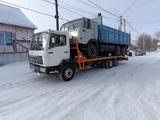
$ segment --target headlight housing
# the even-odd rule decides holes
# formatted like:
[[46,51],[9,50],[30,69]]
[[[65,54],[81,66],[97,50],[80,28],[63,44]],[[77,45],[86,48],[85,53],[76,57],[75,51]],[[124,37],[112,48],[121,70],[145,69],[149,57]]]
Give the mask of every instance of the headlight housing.
[[42,56],[29,56],[29,61],[30,63],[43,64]]

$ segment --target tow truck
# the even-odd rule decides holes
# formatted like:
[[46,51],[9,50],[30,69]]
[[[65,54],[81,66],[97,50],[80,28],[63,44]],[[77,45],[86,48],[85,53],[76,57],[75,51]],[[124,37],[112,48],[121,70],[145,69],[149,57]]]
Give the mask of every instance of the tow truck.
[[[78,38],[74,37],[71,40],[67,32],[57,31],[47,30],[49,31],[46,31],[35,34],[29,51],[29,61],[31,69],[35,72],[41,73],[50,74],[54,73],[59,74],[60,78],[67,82],[73,79],[77,69],[78,70],[84,71],[89,67],[96,67],[111,68],[114,66],[118,66],[118,62],[122,60],[128,60],[128,56],[113,56],[110,54],[101,56],[97,56],[94,58],[88,58],[81,52],[81,48],[79,47]],[[74,44],[69,44],[71,43],[70,41],[74,42]]]

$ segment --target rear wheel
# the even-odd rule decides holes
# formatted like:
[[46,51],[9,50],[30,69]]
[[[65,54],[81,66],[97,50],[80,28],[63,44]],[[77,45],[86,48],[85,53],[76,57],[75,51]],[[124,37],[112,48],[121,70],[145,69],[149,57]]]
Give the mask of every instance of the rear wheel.
[[115,55],[118,56],[119,56],[121,51],[120,46],[117,46],[115,49]]
[[112,60],[109,60],[109,68],[112,68],[113,67],[113,63]]
[[120,55],[123,56],[127,55],[126,54],[126,48],[127,47],[123,46],[122,45]]
[[71,81],[74,76],[75,72],[75,68],[74,65],[68,64],[70,65],[65,65],[62,69],[61,75],[62,79],[66,82]]
[[119,63],[117,59],[116,59],[114,60],[113,61],[113,66],[116,67],[120,64]]
[[88,45],[87,56],[89,58],[95,58],[97,55],[97,48],[96,44],[92,43]]
[[104,61],[103,65],[105,69],[112,68],[113,65],[112,60],[107,60],[105,61]]

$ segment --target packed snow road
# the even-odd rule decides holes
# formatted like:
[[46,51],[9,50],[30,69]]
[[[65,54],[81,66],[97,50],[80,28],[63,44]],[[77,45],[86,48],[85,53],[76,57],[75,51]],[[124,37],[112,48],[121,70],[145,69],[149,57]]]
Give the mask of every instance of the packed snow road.
[[153,53],[146,56],[129,58],[129,61],[121,62],[119,66],[112,69],[90,69],[86,71],[77,73],[74,79],[68,83],[59,80],[58,76],[53,76],[39,75],[35,74],[30,71],[29,66],[27,62],[13,64],[0,67],[0,120],[159,120],[160,118],[160,53]]

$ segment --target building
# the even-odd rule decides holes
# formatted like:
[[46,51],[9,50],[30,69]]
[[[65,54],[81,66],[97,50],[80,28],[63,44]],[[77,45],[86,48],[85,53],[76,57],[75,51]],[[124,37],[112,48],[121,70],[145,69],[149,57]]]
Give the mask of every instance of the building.
[[157,45],[157,51],[160,51],[160,42],[158,42]]
[[34,31],[36,28],[36,27],[23,13],[20,9],[9,6],[2,4],[0,4],[0,53],[17,52],[23,52],[27,51],[27,48],[29,48],[29,44],[31,40],[34,33]]

